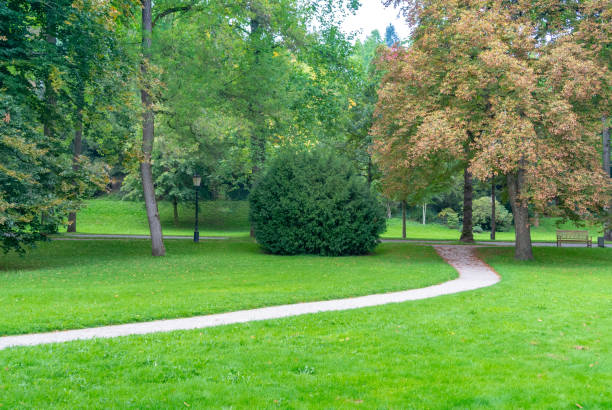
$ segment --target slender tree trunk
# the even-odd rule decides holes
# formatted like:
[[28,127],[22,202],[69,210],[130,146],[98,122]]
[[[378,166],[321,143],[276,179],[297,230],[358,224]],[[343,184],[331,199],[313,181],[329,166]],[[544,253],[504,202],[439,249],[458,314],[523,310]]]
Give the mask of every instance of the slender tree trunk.
[[492,180],[491,191],[491,202],[492,206],[491,219],[491,231],[490,238],[491,240],[495,240],[496,228],[496,200],[495,189],[496,191],[495,182],[493,178]]
[[406,202],[404,199],[402,202],[402,239],[406,239]]
[[425,225],[426,223],[426,213],[427,205],[428,204],[424,203],[422,205],[422,224]]
[[[608,118],[605,114],[602,118],[602,122],[603,162],[603,167],[604,171],[607,175],[612,177],[610,170],[610,128]],[[604,227],[604,239],[612,242],[612,230],[609,224]],[[608,212],[612,214],[612,203],[610,203]]]
[[372,179],[372,159],[370,155],[368,155],[367,177],[368,187],[371,187]]
[[172,202],[173,204],[173,215],[174,225],[178,227],[179,221],[178,206],[178,202],[176,197],[174,197]]
[[[83,121],[82,111],[84,103],[82,98],[78,95],[77,100],[75,127],[73,145],[73,169],[75,172],[79,170],[79,158],[82,152],[82,143]],[[68,218],[68,223],[67,232],[77,232],[77,216],[76,212],[70,212]]]
[[391,219],[392,216],[390,203],[388,200],[386,203],[387,217],[387,219]]
[[533,259],[532,244],[530,234],[530,227],[527,203],[521,197],[522,190],[524,187],[524,171],[520,169],[516,173],[507,175],[508,190],[513,213],[515,228],[515,259],[520,260],[529,260]]
[[463,223],[461,236],[459,241],[470,243],[474,242],[473,231],[472,205],[473,189],[472,175],[467,166],[466,165],[464,172],[464,189],[463,212]]
[[[143,132],[142,149],[142,161],[140,165],[143,191],[152,243],[152,256],[161,256],[165,255],[165,250],[162,231],[154,188],[151,159],[154,139],[154,117],[152,96],[150,94],[146,84],[141,87],[141,100],[143,107],[142,132]],[[152,7],[151,0],[142,0],[142,61],[140,65],[142,81],[147,84],[148,70],[147,66],[150,62],[151,58],[152,30]]]
[[602,152],[603,158],[602,165],[603,163],[603,168],[607,175],[610,176],[610,129],[607,116],[603,115],[602,118],[602,142],[603,148]]

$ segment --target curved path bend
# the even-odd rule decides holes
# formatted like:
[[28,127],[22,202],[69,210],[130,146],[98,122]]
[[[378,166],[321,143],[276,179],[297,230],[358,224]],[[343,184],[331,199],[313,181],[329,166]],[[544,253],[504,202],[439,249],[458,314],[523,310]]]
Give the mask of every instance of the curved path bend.
[[27,346],[99,338],[109,338],[123,336],[194,329],[287,317],[322,312],[347,310],[429,298],[472,290],[490,286],[500,281],[500,276],[474,254],[475,246],[435,245],[434,247],[440,256],[458,271],[459,278],[424,288],[341,299],[284,305],[185,318],[163,320],[61,331],[0,337],[0,349],[16,346]]

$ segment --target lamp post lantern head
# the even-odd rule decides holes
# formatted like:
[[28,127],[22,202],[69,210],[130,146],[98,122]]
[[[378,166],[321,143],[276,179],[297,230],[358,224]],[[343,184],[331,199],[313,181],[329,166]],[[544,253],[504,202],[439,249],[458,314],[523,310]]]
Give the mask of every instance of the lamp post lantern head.
[[201,176],[197,174],[194,174],[193,177],[193,183],[194,187],[199,187],[201,183]]

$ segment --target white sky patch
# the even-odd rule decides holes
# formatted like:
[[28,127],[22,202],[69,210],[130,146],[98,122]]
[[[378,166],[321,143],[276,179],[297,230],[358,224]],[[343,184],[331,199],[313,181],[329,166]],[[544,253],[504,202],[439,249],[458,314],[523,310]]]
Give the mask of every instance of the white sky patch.
[[346,33],[357,32],[357,38],[363,40],[375,29],[379,30],[380,34],[384,38],[386,28],[391,22],[395,27],[396,31],[401,40],[407,39],[410,34],[410,27],[403,17],[398,15],[398,10],[392,6],[386,7],[382,4],[382,0],[360,0],[361,6],[355,15],[349,15],[342,24],[341,27]]

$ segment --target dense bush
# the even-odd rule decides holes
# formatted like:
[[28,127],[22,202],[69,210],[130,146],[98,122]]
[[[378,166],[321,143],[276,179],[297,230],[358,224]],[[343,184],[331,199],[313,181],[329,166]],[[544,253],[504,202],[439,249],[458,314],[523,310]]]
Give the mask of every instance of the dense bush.
[[451,208],[445,208],[437,215],[440,220],[449,228],[454,229],[459,226],[459,217],[457,213]]
[[348,160],[318,149],[311,152],[295,152],[285,151],[272,161],[250,195],[250,218],[257,242],[268,252],[278,254],[354,255],[367,253],[373,250],[379,242],[379,236],[386,228],[384,209],[371,193],[365,179],[358,175]]
[[[482,197],[473,201],[473,222],[474,226],[479,226],[485,230],[491,230],[491,197]],[[496,222],[496,231],[508,231],[511,227],[513,218],[511,213],[500,203],[496,200],[495,218]]]

